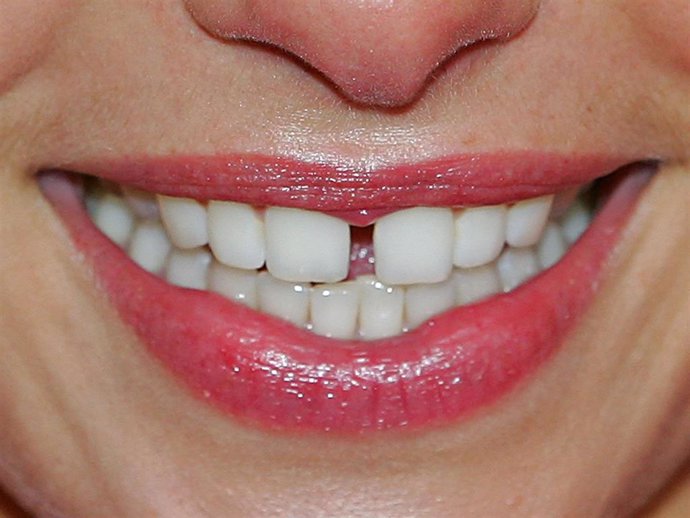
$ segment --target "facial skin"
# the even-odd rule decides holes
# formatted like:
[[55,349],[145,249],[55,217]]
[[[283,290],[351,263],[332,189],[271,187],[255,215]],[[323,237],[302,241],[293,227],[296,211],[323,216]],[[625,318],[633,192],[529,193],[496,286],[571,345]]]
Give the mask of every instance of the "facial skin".
[[[690,194],[690,47],[687,42],[690,13],[686,0],[544,1],[443,2],[178,0],[80,1],[0,0],[0,329],[0,487],[37,516],[215,516],[621,516],[643,507],[652,515],[663,512],[652,503],[690,456],[690,287],[688,209]],[[154,360],[111,307],[38,188],[34,173],[59,164],[106,157],[253,152],[371,168],[458,153],[498,151],[504,149],[617,154],[637,159],[658,158],[663,164],[629,222],[595,301],[556,356],[524,386],[463,422],[425,432],[346,439],[321,435],[279,434],[240,424],[194,398]]]

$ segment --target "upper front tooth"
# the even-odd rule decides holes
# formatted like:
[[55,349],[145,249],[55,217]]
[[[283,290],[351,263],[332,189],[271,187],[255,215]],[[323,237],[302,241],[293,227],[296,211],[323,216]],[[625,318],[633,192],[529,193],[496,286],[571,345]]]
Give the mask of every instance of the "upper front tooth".
[[162,195],[158,195],[161,217],[171,240],[176,247],[186,249],[206,245],[208,240],[206,209],[198,202],[191,199],[170,197]]
[[249,205],[240,203],[220,201],[211,201],[208,207],[208,221],[209,243],[216,258],[221,262],[229,266],[245,269],[255,269],[261,267],[265,260],[265,242],[263,221],[257,211]]
[[96,226],[107,236],[113,241],[119,245],[123,246],[129,239],[134,225],[134,217],[128,206],[122,198],[111,193],[106,193],[96,204],[94,211],[93,220]]
[[459,267],[470,268],[489,263],[496,259],[503,248],[506,237],[506,218],[507,208],[503,205],[471,208],[459,212],[455,219],[454,264]]
[[452,211],[446,208],[438,208],[419,207],[394,212],[379,219],[375,224],[373,237],[375,257],[375,267],[377,279],[387,284],[401,285],[440,282],[448,278],[452,269],[454,225]]
[[337,282],[347,277],[349,265],[350,243],[350,233],[349,226],[345,221],[322,213],[291,208],[271,207],[265,213],[266,251],[266,267],[272,275],[283,280],[297,282]]
[[538,242],[542,233],[549,215],[550,210],[553,199],[553,195],[547,195],[541,197],[524,200],[513,205],[508,211],[506,238],[508,245],[515,247],[521,247],[532,246]]

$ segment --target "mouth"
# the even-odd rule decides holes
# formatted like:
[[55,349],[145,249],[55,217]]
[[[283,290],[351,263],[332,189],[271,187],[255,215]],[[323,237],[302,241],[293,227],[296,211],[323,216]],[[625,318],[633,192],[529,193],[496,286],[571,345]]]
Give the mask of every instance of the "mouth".
[[598,157],[572,158],[525,154],[462,157],[377,171],[360,171],[253,157],[147,159],[81,164],[68,169],[86,173],[42,172],[40,184],[124,321],[131,326],[150,351],[196,395],[237,419],[273,429],[325,431],[347,434],[378,430],[425,428],[452,423],[508,393],[556,351],[593,299],[618,236],[653,167],[648,163],[622,168],[623,160]]

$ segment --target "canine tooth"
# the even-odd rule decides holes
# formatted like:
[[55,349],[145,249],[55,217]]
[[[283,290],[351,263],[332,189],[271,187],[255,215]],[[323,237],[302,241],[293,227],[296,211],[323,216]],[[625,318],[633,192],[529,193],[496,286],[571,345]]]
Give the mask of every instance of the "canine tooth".
[[502,292],[502,284],[498,273],[494,264],[491,264],[468,269],[456,269],[453,275],[453,280],[455,284],[456,296],[457,303],[462,304],[469,304],[488,297],[497,293]]
[[178,248],[189,249],[202,246],[208,243],[207,221],[206,210],[203,205],[195,200],[186,198],[179,198],[157,195],[161,216],[164,225],[173,244]]
[[211,254],[203,248],[185,250],[175,249],[169,256],[166,269],[166,279],[172,284],[182,287],[203,290],[207,289],[207,279],[208,269],[212,259]]
[[591,217],[590,212],[585,205],[580,199],[577,199],[566,212],[562,219],[561,225],[564,238],[570,244],[574,243],[582,235],[589,225],[591,221]]
[[210,290],[220,294],[231,300],[238,302],[255,309],[258,305],[257,296],[257,271],[240,269],[226,266],[214,260],[209,269],[208,285]]
[[404,304],[404,288],[398,287],[390,287],[385,285],[371,276],[361,276],[357,280],[361,287],[361,297],[359,317],[361,338],[374,339],[397,335],[402,332]]
[[133,214],[124,200],[120,197],[111,193],[105,193],[101,199],[97,202],[93,218],[94,223],[107,237],[120,246],[124,246],[130,238],[134,223],[134,218]]
[[506,240],[509,245],[515,247],[525,247],[534,245],[538,242],[548,218],[553,199],[553,195],[540,196],[541,197],[524,200],[515,204],[508,209],[506,236]]
[[567,248],[567,244],[562,235],[559,225],[551,221],[547,226],[540,242],[537,248],[537,256],[542,267],[546,269],[552,266],[558,262],[565,252]]
[[349,265],[350,243],[350,226],[343,220],[318,212],[299,209],[279,207],[266,208],[265,219],[266,245],[266,267],[273,276],[286,281],[303,282],[337,282],[347,277]]
[[455,218],[454,264],[459,267],[466,268],[474,267],[489,263],[498,257],[504,245],[506,237],[506,222],[507,208],[503,204],[498,206],[476,207],[460,211]]
[[129,187],[123,187],[122,190],[125,200],[136,216],[142,219],[159,219],[160,215],[155,195],[149,193],[141,190]]
[[346,282],[330,285],[320,285],[313,287],[311,294],[311,320],[314,332],[321,335],[337,338],[348,339],[355,336],[359,306],[360,293],[360,286],[355,282]]
[[455,305],[455,287],[451,279],[440,283],[432,284],[423,284],[410,286],[406,288],[405,299],[405,307],[406,323],[409,328],[414,328],[428,319],[433,316],[441,313]]
[[298,326],[304,326],[307,322],[309,311],[310,289],[309,285],[284,281],[276,278],[266,272],[262,272],[257,278],[258,302],[259,308],[263,311],[289,321]]
[[152,273],[160,273],[163,269],[171,247],[170,243],[164,229],[160,223],[156,221],[145,221],[137,225],[128,248],[128,254],[132,260],[144,269]]
[[531,248],[509,248],[497,259],[497,266],[502,282],[504,291],[510,291],[515,288],[534,275],[539,272],[540,268],[535,254]]
[[208,206],[208,230],[210,247],[218,261],[232,267],[247,269],[255,269],[261,267],[265,260],[265,248],[264,225],[262,219],[256,210],[248,204],[220,201],[211,201]]
[[452,268],[454,227],[452,211],[446,208],[437,208],[419,207],[394,212],[379,219],[375,224],[373,237],[376,277],[382,282],[393,285],[400,285],[441,282],[449,277]]

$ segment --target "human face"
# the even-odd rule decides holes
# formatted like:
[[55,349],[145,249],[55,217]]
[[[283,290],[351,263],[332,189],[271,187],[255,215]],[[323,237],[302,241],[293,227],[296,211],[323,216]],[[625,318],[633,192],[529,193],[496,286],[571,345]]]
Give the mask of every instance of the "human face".
[[[538,1],[453,2],[162,0],[0,1],[0,202],[1,276],[0,485],[40,516],[143,516],[459,516],[623,515],[645,504],[682,464],[690,449],[689,249],[690,51],[686,40],[690,16],[685,0]],[[289,314],[299,326],[238,304],[205,291],[184,290],[145,273],[94,228],[83,205],[81,179],[86,174],[154,193],[199,200],[181,203],[183,224],[198,221],[212,199],[239,202],[248,222],[266,219],[264,232],[294,239],[305,227],[321,238],[309,257],[290,262],[290,243],[273,255],[272,275],[291,281],[341,282],[343,274],[329,270],[337,258],[304,277],[294,267],[342,245],[352,226],[374,224],[376,274],[397,288],[365,296],[401,314],[408,283],[430,285],[450,276],[441,256],[456,257],[454,237],[435,236],[442,228],[454,233],[462,207],[505,205],[494,212],[505,227],[518,203],[528,199],[526,234],[538,226],[539,214],[574,204],[568,193],[622,167],[618,182],[586,233],[550,270],[514,289],[453,309],[403,333],[402,326],[364,325],[376,308],[361,309],[353,336],[341,342],[301,328],[307,318]],[[520,237],[514,237],[501,273],[540,269]],[[301,307],[293,289],[274,312]],[[207,248],[176,256],[210,262]],[[447,293],[441,289],[420,302],[421,312]],[[277,281],[267,289],[267,304],[282,297]],[[423,246],[401,246],[407,228]],[[184,248],[169,220],[168,237]],[[88,197],[104,196],[90,181]]]

